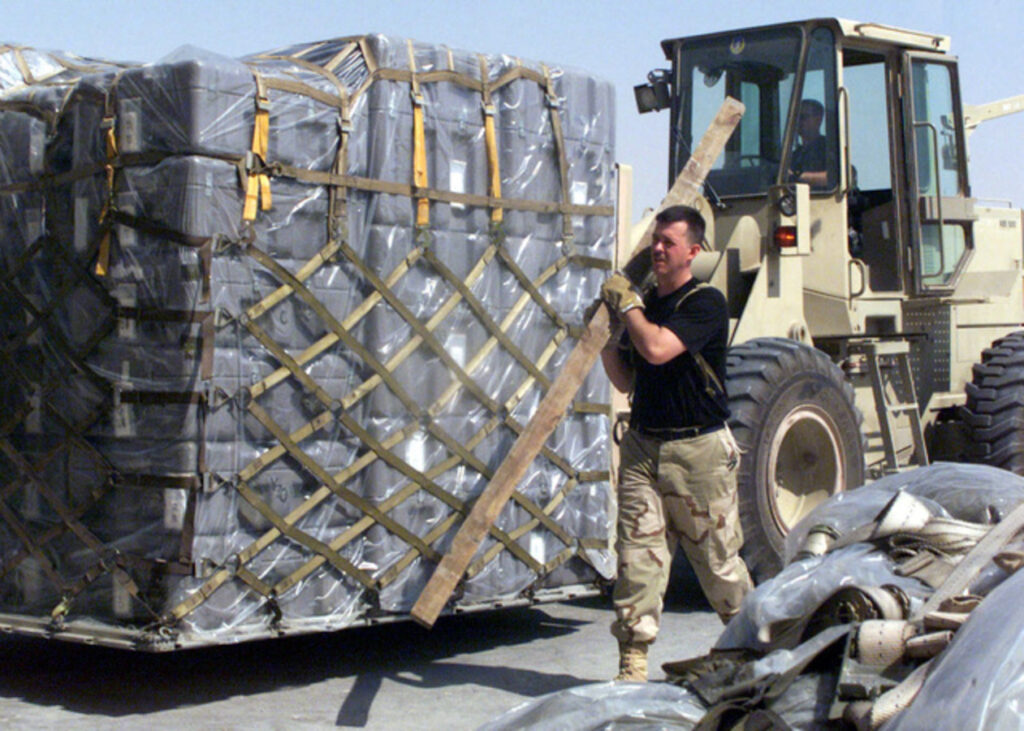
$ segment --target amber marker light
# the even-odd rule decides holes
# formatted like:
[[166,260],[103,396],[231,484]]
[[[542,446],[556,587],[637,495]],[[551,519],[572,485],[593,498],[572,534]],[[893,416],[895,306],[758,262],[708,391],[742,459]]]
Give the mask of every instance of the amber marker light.
[[778,248],[793,248],[797,246],[797,230],[795,226],[780,226],[775,230],[774,237],[774,242]]

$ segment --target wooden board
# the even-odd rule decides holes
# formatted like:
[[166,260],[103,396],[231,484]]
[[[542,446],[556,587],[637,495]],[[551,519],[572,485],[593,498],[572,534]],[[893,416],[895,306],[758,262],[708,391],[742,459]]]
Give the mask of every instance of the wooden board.
[[[593,367],[601,350],[611,335],[610,314],[603,302],[591,318],[584,333],[523,431],[460,527],[449,551],[442,559],[411,611],[412,618],[428,629],[433,626],[488,532],[548,437],[561,420],[584,379]],[[660,208],[678,204],[694,204],[701,194],[705,177],[741,118],[744,110],[743,104],[727,97],[700,143],[662,202]],[[645,278],[650,268],[650,259],[644,251],[650,246],[654,220],[633,245],[633,257],[623,270],[637,284]]]

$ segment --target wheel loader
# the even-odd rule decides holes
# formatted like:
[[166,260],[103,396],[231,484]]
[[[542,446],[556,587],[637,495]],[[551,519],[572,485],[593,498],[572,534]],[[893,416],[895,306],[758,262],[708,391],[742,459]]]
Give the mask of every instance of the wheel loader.
[[1024,299],[1022,295],[1022,211],[1002,203],[986,203],[972,197],[967,168],[967,136],[981,120],[1020,110],[1021,98],[975,108],[962,105],[955,57],[945,36],[841,19],[816,19],[663,41],[662,46],[671,68],[654,71],[635,89],[639,111],[669,110],[669,179],[673,181],[726,95],[744,102],[746,113],[707,177],[702,207],[708,221],[707,248],[694,263],[695,273],[726,293],[731,323],[728,388],[732,415],[730,424],[744,452],[739,479],[746,559],[758,578],[777,572],[785,533],[824,498],[886,473],[940,459],[980,461],[1024,473]]

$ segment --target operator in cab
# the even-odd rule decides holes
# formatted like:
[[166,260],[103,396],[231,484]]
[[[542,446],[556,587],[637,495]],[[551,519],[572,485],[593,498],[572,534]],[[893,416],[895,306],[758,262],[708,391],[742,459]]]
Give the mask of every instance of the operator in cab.
[[824,106],[815,99],[802,99],[798,113],[797,130],[801,143],[793,152],[790,160],[789,181],[807,183],[814,189],[825,189],[832,186],[827,172],[829,168],[827,151],[826,138],[821,131],[824,118]]

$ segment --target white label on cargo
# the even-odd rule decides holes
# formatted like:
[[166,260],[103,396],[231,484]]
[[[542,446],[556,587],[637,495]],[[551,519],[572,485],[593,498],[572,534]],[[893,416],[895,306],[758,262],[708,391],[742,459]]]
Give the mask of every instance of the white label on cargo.
[[540,533],[534,532],[529,535],[529,554],[541,564],[546,564],[546,548],[544,538]]
[[33,126],[30,133],[29,152],[29,170],[32,175],[36,175],[42,173],[44,169],[45,135],[45,130],[40,126]]
[[24,210],[25,231],[26,241],[31,243],[36,241],[43,233],[43,212],[41,208],[35,207],[29,207]]
[[16,576],[19,581],[23,599],[27,602],[33,602],[38,600],[41,594],[43,583],[42,570],[38,559],[30,557],[23,560],[16,569]]
[[116,438],[136,436],[134,412],[131,404],[120,403],[114,407],[112,416],[115,434]]
[[166,530],[179,531],[183,530],[187,501],[187,492],[183,489],[164,489],[164,526]]
[[140,114],[138,100],[126,100],[120,104],[119,118],[117,119],[119,152],[138,152],[140,148]]
[[[575,181],[571,184],[570,193],[570,198],[572,203],[576,205],[587,205],[588,184],[584,181]],[[583,216],[576,215],[572,217],[573,224],[578,227],[583,225]]]
[[417,431],[409,440],[407,450],[407,463],[414,469],[421,472],[425,470],[426,466],[426,437],[425,433],[421,431]]
[[466,334],[456,332],[450,334],[446,339],[445,346],[446,350],[451,357],[460,367],[464,367],[466,363],[467,347]]
[[24,487],[24,500],[22,508],[23,516],[28,519],[38,519],[42,517],[39,489],[34,485],[30,483]]
[[120,618],[126,618],[131,616],[132,606],[132,598],[128,590],[116,576],[113,577],[112,608],[113,615]]
[[136,230],[132,227],[117,223],[116,228],[118,242],[122,248],[131,248],[137,246],[138,242],[137,234]]
[[[452,192],[457,193],[462,193],[466,192],[466,175],[467,165],[466,161],[454,159],[450,161],[450,174],[449,187]],[[464,209],[465,207],[463,203],[452,202],[452,208],[459,209]]]
[[76,253],[82,253],[86,251],[88,247],[89,229],[89,202],[87,198],[83,196],[77,196],[74,201],[74,239],[73,243]]
[[[115,291],[115,296],[119,304],[122,308],[129,309],[136,308],[138,301],[138,285],[131,282],[124,282],[119,285]],[[136,335],[136,320],[132,317],[119,317],[117,323],[118,337],[122,339],[131,340],[135,339]]]

